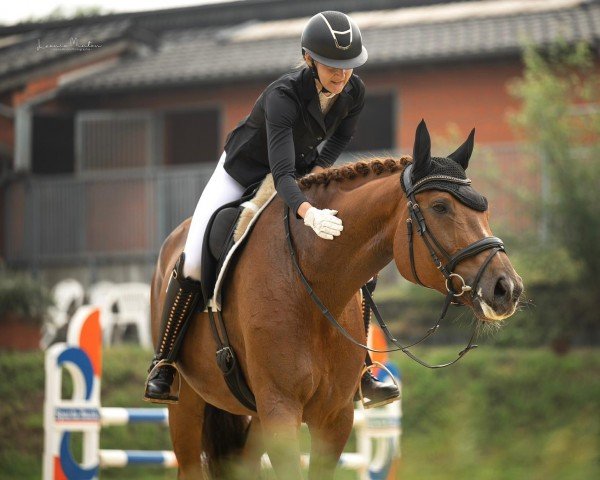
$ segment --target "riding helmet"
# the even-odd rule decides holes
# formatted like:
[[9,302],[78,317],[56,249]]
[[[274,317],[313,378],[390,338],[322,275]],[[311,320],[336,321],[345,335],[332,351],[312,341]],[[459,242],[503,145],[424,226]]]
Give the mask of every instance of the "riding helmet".
[[368,55],[366,48],[362,44],[362,37],[359,28],[351,18],[343,13],[336,11],[324,11],[313,16],[304,28],[301,39],[302,53],[307,52],[316,61],[329,67],[345,69],[351,69],[361,66],[367,61]]

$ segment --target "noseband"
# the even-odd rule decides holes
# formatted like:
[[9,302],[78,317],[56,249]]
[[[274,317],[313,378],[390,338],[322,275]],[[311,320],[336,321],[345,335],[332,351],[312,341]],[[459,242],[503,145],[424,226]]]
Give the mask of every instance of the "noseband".
[[[414,259],[413,238],[413,224],[416,224],[417,231],[427,247],[435,265],[445,278],[447,293],[440,315],[435,325],[429,328],[422,338],[406,346],[399,344],[387,327],[368,289],[364,286],[360,289],[366,302],[372,310],[383,332],[395,348],[381,350],[371,348],[355,340],[333,316],[315,293],[301,270],[297,260],[291,237],[289,207],[284,208],[284,222],[286,238],[294,266],[311,298],[331,324],[352,343],[368,351],[382,353],[401,351],[418,363],[428,368],[443,368],[455,363],[471,350],[477,347],[474,343],[478,323],[474,324],[473,331],[466,347],[458,353],[457,359],[443,364],[430,365],[412,353],[409,349],[421,343],[437,331],[451,303],[460,303],[458,298],[468,291],[473,301],[479,296],[476,290],[485,270],[497,252],[504,251],[503,241],[496,237],[486,237],[473,243],[451,255],[444,249],[427,227],[424,217],[414,196],[421,191],[431,189],[430,182],[445,182],[469,185],[471,180],[442,175],[431,175],[421,179],[413,185],[411,174],[413,165],[411,164],[405,168],[401,178],[407,196],[409,216],[406,221],[409,243],[409,254],[412,274],[417,283],[425,287],[418,276]],[[454,272],[455,267],[463,260],[477,255],[486,250],[492,250],[477,272],[473,285],[467,285],[463,277]],[[452,283],[454,278],[461,281],[460,291],[455,290]],[[434,246],[438,252],[448,260],[445,265],[441,262]]]

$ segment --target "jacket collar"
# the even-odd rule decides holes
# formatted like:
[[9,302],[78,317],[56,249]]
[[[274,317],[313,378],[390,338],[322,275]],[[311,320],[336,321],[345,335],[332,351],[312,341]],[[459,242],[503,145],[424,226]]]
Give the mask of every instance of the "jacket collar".
[[352,98],[349,93],[353,88],[350,80],[346,85],[333,105],[325,117],[323,115],[321,109],[315,82],[312,73],[308,67],[304,67],[301,72],[302,78],[302,89],[304,102],[308,111],[324,132],[332,125],[338,113],[342,111],[347,104],[352,102]]

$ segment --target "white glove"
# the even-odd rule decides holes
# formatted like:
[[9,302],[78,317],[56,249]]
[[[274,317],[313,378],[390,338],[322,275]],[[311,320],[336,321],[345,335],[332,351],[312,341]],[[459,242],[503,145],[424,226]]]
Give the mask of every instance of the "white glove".
[[337,210],[323,209],[321,210],[311,206],[307,211],[304,218],[304,224],[311,227],[319,237],[324,239],[333,240],[334,236],[339,236],[343,229],[342,220],[334,215],[338,214]]

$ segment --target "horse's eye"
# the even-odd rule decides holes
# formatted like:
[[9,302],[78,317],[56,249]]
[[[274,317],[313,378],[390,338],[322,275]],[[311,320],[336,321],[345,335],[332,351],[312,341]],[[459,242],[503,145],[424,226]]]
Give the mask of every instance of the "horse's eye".
[[444,214],[448,212],[448,209],[446,205],[442,203],[437,203],[432,206],[432,207],[435,212],[440,214]]

